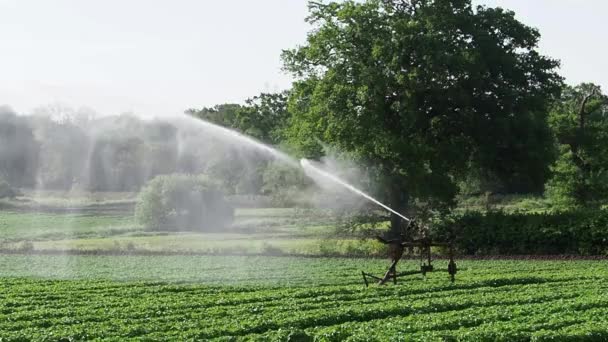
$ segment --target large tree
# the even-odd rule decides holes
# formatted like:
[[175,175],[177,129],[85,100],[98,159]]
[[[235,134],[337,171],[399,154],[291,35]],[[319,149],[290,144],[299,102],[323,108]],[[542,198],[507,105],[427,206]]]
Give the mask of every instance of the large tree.
[[[555,71],[559,63],[538,53],[539,32],[516,20],[513,12],[499,8],[473,7],[470,0],[370,0],[309,4],[310,14],[307,20],[314,27],[303,46],[283,53],[285,68],[297,78],[290,100],[291,121],[290,138],[306,155],[313,156],[321,151],[318,140],[334,145],[372,168],[383,186],[381,196],[401,212],[414,199],[451,203],[457,191],[456,181],[471,167],[481,168],[522,189],[542,189],[551,159],[551,136],[546,123],[546,113],[549,100],[560,92],[561,79]],[[400,225],[397,215],[392,215],[393,234],[398,232]]]
[[555,104],[550,113],[550,123],[556,135],[560,156],[553,169],[553,176],[549,184],[549,195],[555,202],[567,205],[581,205],[585,206],[603,204],[608,198],[608,96],[604,95],[599,86],[589,83],[584,83],[574,87],[566,86],[561,97]]

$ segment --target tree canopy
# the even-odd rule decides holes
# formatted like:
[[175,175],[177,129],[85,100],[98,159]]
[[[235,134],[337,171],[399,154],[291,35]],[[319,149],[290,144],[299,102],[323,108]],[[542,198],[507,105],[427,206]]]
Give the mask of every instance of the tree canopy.
[[375,169],[378,178],[385,182],[385,199],[402,210],[409,197],[449,203],[457,191],[456,180],[471,167],[480,167],[522,189],[542,189],[551,159],[551,135],[546,123],[546,110],[552,98],[559,94],[562,80],[555,70],[559,62],[538,53],[537,49],[540,33],[516,20],[513,12],[499,8],[473,7],[470,0],[449,0],[390,1],[370,0],[362,3],[352,1],[323,3],[311,2],[308,22],[314,26],[304,45],[283,53],[285,68],[297,77],[290,101],[292,116],[289,137],[307,155],[319,154],[321,148],[315,139],[334,145]]
[[566,86],[561,97],[552,108],[550,114],[550,124],[556,135],[560,156],[553,169],[553,176],[549,184],[549,194],[556,203],[571,205],[583,205],[598,204],[608,199],[608,96],[604,95],[599,86],[589,83],[584,83],[574,87]]
[[290,115],[287,110],[287,100],[288,92],[285,91],[277,93],[262,93],[246,100],[245,105],[233,104],[221,104],[209,108],[205,107],[201,109],[190,109],[186,111],[186,114],[226,127],[232,128],[258,139],[263,142],[275,145],[281,142],[283,137],[283,130],[287,124],[288,119]]

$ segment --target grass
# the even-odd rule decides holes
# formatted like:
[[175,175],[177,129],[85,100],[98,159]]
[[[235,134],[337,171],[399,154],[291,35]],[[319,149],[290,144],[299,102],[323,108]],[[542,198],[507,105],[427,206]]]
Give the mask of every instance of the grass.
[[336,239],[332,237],[333,227],[323,224],[324,216],[311,214],[309,210],[269,208],[271,209],[237,209],[234,225],[220,233],[189,232],[185,233],[158,231],[148,231],[134,222],[132,215],[124,216],[65,213],[45,213],[21,211],[0,211],[0,248],[6,250],[73,252],[175,252],[229,254],[248,254],[349,255],[367,253],[372,250],[379,250],[379,246],[353,239]]
[[[20,199],[1,202],[4,209],[0,211],[0,250],[15,251],[96,252],[182,252],[232,254],[292,254],[319,255],[322,242],[333,232],[333,227],[327,225],[328,219],[324,213],[307,209],[263,208],[249,209],[238,208],[235,213],[235,222],[230,228],[220,233],[203,233],[199,232],[181,233],[161,231],[147,231],[133,220],[133,200],[137,197],[135,193],[36,191],[26,191]],[[357,244],[357,240],[340,244]],[[354,250],[350,247],[343,250]]]
[[135,224],[131,217],[78,214],[60,214],[25,212],[14,212],[0,211],[0,230],[2,233],[0,237],[0,241],[44,240],[55,239],[78,238],[94,236],[110,236],[126,232],[141,231],[142,229]]
[[[607,340],[608,329],[608,272],[603,261],[461,261],[455,285],[450,283],[445,272],[430,273],[424,281],[420,276],[412,276],[395,285],[363,287],[360,270],[381,274],[387,266],[386,260],[271,257],[160,256],[148,257],[118,256],[44,256],[0,255],[0,335],[5,340],[163,340],[272,341],[276,340],[363,341],[407,340],[412,341],[482,341]],[[412,269],[418,266],[416,262],[407,262],[399,267]]]
[[[275,236],[266,236],[258,234],[223,234],[203,233],[197,234],[186,233],[180,234],[149,236],[123,236],[115,238],[72,239],[64,240],[38,241],[32,243],[30,249],[43,252],[47,251],[62,252],[106,252],[119,253],[123,252],[142,253],[153,253],[174,252],[204,254],[282,255],[321,256],[385,256],[385,249],[383,245],[374,240],[363,240],[340,238],[279,238]],[[19,242],[12,245],[15,250],[24,249]]]
[[24,194],[18,198],[22,201],[21,202],[46,206],[64,207],[73,206],[80,207],[84,206],[106,204],[118,204],[133,203],[137,197],[137,193],[133,192],[100,192],[78,191],[77,190],[69,191],[38,190],[32,189],[24,189],[20,191]]

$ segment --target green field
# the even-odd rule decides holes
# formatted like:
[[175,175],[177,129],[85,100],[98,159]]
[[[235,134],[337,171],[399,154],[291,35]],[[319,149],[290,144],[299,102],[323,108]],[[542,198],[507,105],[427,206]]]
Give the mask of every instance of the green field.
[[[0,259],[0,341],[159,340],[356,341],[451,341],[515,341],[608,340],[608,268],[605,261],[486,261],[458,260],[459,271],[455,284],[449,283],[445,260],[437,260],[434,266],[440,270],[423,278],[419,275],[404,278],[396,285],[364,287],[360,271],[381,275],[389,264],[386,259],[318,257],[331,255],[350,256],[357,255],[376,256],[385,254],[384,246],[371,239],[361,239],[337,234],[332,219],[320,211],[297,209],[237,209],[234,224],[221,232],[177,232],[146,230],[134,221],[132,212],[116,197],[100,197],[100,203],[83,199],[77,203],[51,198],[42,201],[47,207],[16,207],[0,212]],[[400,263],[400,270],[419,269],[419,261],[407,260]]]
[[126,214],[119,215],[100,213],[12,211],[0,211],[0,251],[31,251],[76,253],[85,252],[114,253],[167,253],[237,254],[258,255],[369,255],[373,256],[384,255],[383,247],[374,240],[365,240],[336,236],[330,219],[320,213],[307,210],[268,208],[260,209],[237,209],[235,221],[232,226],[220,232],[175,232],[146,230],[135,222],[132,215]]
[[[0,261],[0,336],[3,341],[44,340],[50,341],[103,339],[118,340],[221,340],[364,341],[411,340],[520,341],[590,340],[605,341],[608,337],[608,270],[604,261],[461,261],[456,283],[451,285],[444,271],[432,273],[424,280],[414,275],[397,285],[363,287],[360,270],[381,273],[387,264],[383,260],[270,257],[160,256],[46,256],[2,255]],[[416,268],[416,262],[407,260],[403,267]],[[445,262],[438,260],[436,265],[441,268]]]

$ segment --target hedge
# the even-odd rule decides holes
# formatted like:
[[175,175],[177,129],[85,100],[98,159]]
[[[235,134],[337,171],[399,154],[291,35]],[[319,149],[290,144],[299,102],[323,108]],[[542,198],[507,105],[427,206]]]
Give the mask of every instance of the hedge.
[[510,254],[543,254],[598,255],[608,255],[608,210],[587,209],[583,210],[559,211],[540,213],[509,213],[498,211],[491,211],[486,213],[474,212],[469,212],[451,217],[436,224],[433,232],[436,239],[455,241],[456,246],[461,253],[472,255]]

